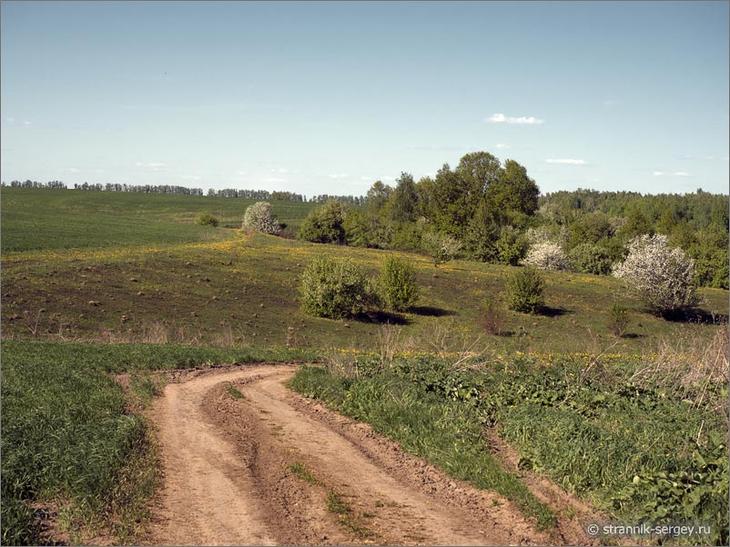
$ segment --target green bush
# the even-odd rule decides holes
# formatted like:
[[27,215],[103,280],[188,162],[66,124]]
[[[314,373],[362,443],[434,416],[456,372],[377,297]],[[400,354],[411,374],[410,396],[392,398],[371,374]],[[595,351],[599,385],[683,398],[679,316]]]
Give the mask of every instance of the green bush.
[[345,208],[339,201],[331,200],[321,206],[311,211],[308,216],[304,219],[299,231],[299,237],[305,240],[318,243],[328,243],[345,244],[347,240],[345,226]]
[[196,223],[200,225],[207,226],[205,225],[216,227],[219,225],[219,220],[214,216],[209,213],[201,213],[197,219]]
[[388,257],[385,261],[384,266],[379,279],[379,294],[385,306],[394,311],[403,311],[415,303],[418,298],[419,290],[416,280],[416,275],[415,270],[412,265],[397,258],[393,257]]
[[421,239],[422,249],[429,254],[432,258],[435,266],[449,261],[456,257],[462,246],[461,242],[449,235],[441,232],[430,231],[424,233]]
[[337,260],[326,257],[317,257],[306,268],[302,276],[300,288],[300,301],[303,312],[319,317],[338,318],[355,316],[374,306],[376,298],[362,269],[349,260]]
[[616,337],[622,337],[626,332],[629,325],[630,319],[627,308],[617,303],[614,303],[609,311],[608,328]]
[[568,256],[570,263],[572,269],[577,272],[601,275],[605,275],[611,273],[612,259],[608,251],[597,245],[585,243],[576,246],[569,252]]
[[510,309],[520,312],[529,313],[536,313],[544,304],[543,292],[544,288],[544,280],[540,272],[535,269],[530,267],[526,267],[516,272],[509,280],[507,286],[507,296]]
[[515,266],[525,257],[529,246],[526,238],[517,230],[510,226],[506,226],[501,231],[500,236],[496,244],[499,262]]

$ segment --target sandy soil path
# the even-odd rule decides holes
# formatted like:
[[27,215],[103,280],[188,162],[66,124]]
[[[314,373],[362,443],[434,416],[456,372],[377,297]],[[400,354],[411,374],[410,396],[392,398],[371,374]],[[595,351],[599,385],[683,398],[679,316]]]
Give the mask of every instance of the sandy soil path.
[[294,366],[245,366],[191,375],[167,386],[152,412],[158,431],[164,479],[148,543],[175,544],[301,544],[326,543],[435,544],[439,545],[561,543],[566,539],[538,532],[510,502],[493,493],[481,491],[454,480],[419,459],[402,452],[396,444],[373,433],[368,426],[351,421],[289,391],[283,383],[293,374]]

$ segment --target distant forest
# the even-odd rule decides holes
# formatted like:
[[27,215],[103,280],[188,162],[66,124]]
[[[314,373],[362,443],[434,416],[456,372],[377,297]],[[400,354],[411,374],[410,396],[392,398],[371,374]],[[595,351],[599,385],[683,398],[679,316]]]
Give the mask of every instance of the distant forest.
[[[481,261],[516,265],[523,260],[531,246],[547,242],[559,245],[574,271],[598,274],[609,274],[613,264],[624,258],[628,243],[635,237],[645,234],[665,234],[672,246],[681,248],[694,260],[697,284],[728,289],[728,196],[699,190],[690,194],[643,195],[637,192],[609,192],[590,190],[562,191],[540,195],[539,188],[523,166],[511,159],[503,162],[487,152],[477,152],[464,155],[454,169],[446,163],[434,177],[425,177],[416,182],[409,173],[402,173],[392,186],[376,180],[365,196],[340,196],[320,195],[307,198],[301,194],[238,189],[210,190],[205,195],[202,189],[163,185],[88,184],[74,185],[72,189],[85,191],[160,193],[254,199],[259,201],[278,200],[322,203],[304,220],[298,236],[309,241],[388,249],[434,252],[433,247],[449,247],[460,256]],[[61,182],[11,181],[10,187],[61,189],[68,188]]]
[[8,186],[14,188],[20,188],[72,190],[106,192],[130,192],[217,197],[302,202],[323,203],[332,199],[345,203],[359,205],[364,202],[364,197],[358,196],[316,195],[307,199],[304,195],[286,191],[276,191],[237,189],[209,189],[206,194],[202,188],[192,188],[174,185],[137,185],[114,183],[85,183],[69,186],[61,181],[42,182],[29,180],[23,181],[12,180],[9,184],[2,182],[2,186]]

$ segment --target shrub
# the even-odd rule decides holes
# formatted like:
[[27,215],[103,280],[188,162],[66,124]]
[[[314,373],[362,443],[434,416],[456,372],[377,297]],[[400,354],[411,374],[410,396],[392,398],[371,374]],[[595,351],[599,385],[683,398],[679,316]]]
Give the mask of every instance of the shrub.
[[305,269],[302,276],[300,288],[300,303],[304,312],[318,317],[339,318],[355,316],[365,311],[375,303],[373,292],[362,269],[349,260],[337,260],[326,257],[317,257]]
[[329,243],[344,244],[346,241],[346,232],[344,224],[345,218],[345,210],[343,205],[339,201],[331,200],[321,206],[311,211],[308,216],[304,219],[299,231],[299,237],[305,240],[318,243]]
[[696,306],[699,302],[694,279],[694,262],[679,248],[671,249],[667,243],[667,237],[663,235],[643,235],[635,238],[628,244],[628,254],[625,260],[614,268],[613,275],[623,280],[634,293],[652,310],[661,315],[667,315]]
[[630,320],[627,308],[615,302],[610,309],[607,326],[610,332],[615,336],[620,338],[626,333]]
[[435,265],[448,262],[454,258],[462,247],[461,242],[449,235],[432,231],[424,233],[421,240],[423,250],[427,252],[433,259]]
[[489,299],[484,307],[481,322],[484,329],[488,334],[500,336],[504,332],[505,316],[503,308],[497,300]]
[[520,312],[529,313],[536,313],[544,304],[543,292],[544,288],[544,280],[539,271],[534,268],[528,267],[518,270],[509,280],[507,286],[507,294],[510,309]]
[[379,279],[379,286],[380,296],[385,306],[394,311],[403,311],[415,303],[418,298],[419,290],[416,280],[416,275],[415,270],[411,264],[394,257],[388,257],[385,261],[384,266]]
[[219,226],[219,220],[211,214],[207,213],[201,213],[197,219],[197,224],[205,226],[207,225],[215,227]]
[[280,226],[277,220],[273,215],[271,211],[271,205],[267,202],[257,202],[247,208],[245,212],[242,227],[243,229],[276,235],[280,232]]
[[522,264],[544,270],[567,270],[569,263],[564,251],[558,244],[551,242],[544,242],[531,245]]
[[571,269],[578,272],[600,275],[605,275],[611,273],[612,262],[610,254],[603,248],[595,244],[584,243],[575,247],[568,253]]
[[525,256],[528,246],[527,239],[518,231],[511,226],[507,226],[501,229],[500,236],[496,244],[499,260],[501,263],[516,266]]

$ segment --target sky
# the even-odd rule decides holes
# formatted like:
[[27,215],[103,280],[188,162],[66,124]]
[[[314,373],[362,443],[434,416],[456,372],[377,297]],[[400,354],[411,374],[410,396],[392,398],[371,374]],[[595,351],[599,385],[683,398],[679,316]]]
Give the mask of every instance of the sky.
[[729,2],[426,2],[298,3],[276,2],[1,2],[0,169],[2,181],[23,180],[177,185],[198,187],[288,190],[305,194],[363,194],[376,179],[391,184],[404,171],[419,177],[433,174],[445,163],[455,166],[463,154],[481,149],[522,163],[543,192],[581,188],[639,191],[645,193],[710,191],[728,193],[729,73]]

